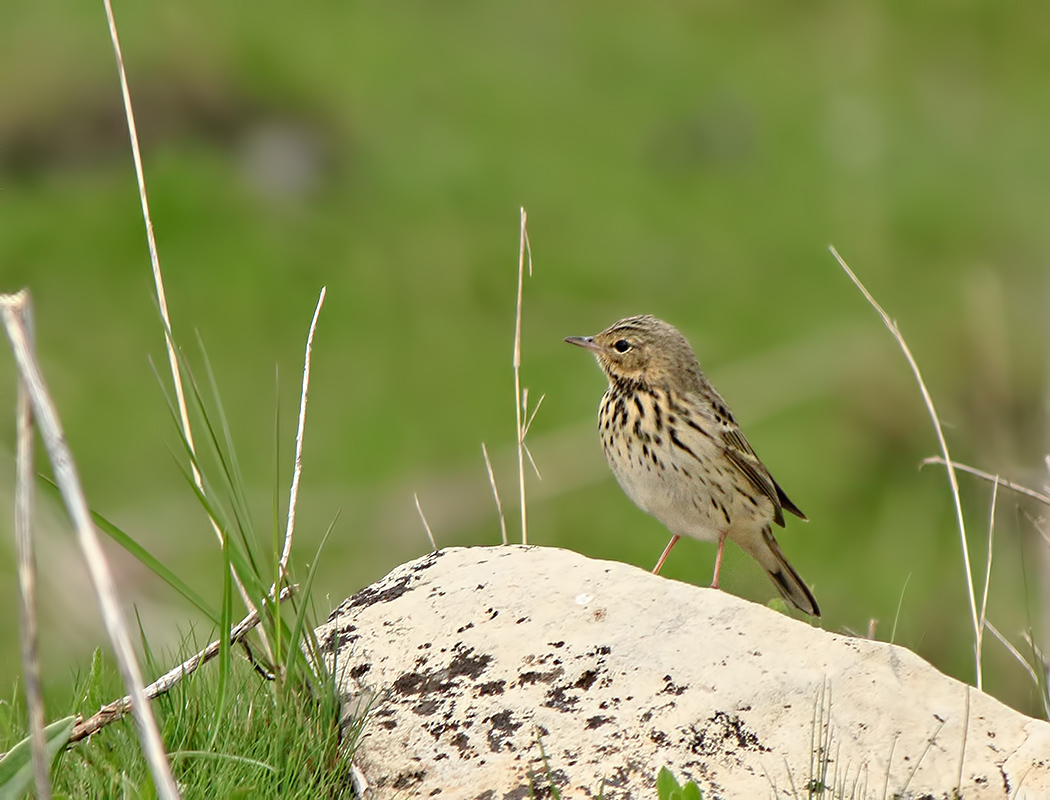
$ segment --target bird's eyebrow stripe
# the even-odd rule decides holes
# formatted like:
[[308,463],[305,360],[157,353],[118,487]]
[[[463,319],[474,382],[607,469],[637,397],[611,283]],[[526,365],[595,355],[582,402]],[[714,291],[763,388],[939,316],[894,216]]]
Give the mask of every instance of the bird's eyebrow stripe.
[[625,323],[627,324],[622,324],[608,330],[608,334],[618,334],[622,333],[635,332],[641,329],[640,325],[633,323]]

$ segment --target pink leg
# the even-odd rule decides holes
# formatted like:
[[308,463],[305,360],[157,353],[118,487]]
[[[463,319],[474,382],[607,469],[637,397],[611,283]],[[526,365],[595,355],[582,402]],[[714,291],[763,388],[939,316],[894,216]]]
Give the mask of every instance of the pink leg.
[[713,578],[711,588],[718,589],[719,587],[719,576],[723,555],[727,532],[723,532],[719,539]]
[[660,571],[666,559],[674,546],[680,538],[678,535],[674,535],[665,548],[656,565],[652,571],[653,574],[659,574]]

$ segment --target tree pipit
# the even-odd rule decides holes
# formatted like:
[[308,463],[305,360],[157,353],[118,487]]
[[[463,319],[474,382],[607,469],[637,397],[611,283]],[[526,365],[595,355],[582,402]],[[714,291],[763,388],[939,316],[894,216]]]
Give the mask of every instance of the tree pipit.
[[637,506],[658,519],[674,534],[652,572],[658,573],[675,543],[682,535],[718,543],[712,588],[718,588],[724,545],[728,537],[759,562],[785,599],[808,615],[819,616],[819,608],[810,590],[785,558],[770,528],[773,522],[783,527],[785,510],[805,520],[805,515],[785,494],[748,443],[724,401],[706,379],[686,338],[673,326],[651,315],[624,318],[593,337],[569,337],[564,340],[592,351],[610,384],[599,405],[599,433],[606,458],[620,486]]

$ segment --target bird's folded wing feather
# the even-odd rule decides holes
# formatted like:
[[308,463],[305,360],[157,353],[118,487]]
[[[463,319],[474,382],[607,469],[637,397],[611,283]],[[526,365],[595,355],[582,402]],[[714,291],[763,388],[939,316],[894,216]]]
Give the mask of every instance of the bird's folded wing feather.
[[778,492],[776,484],[739,429],[735,427],[723,427],[721,437],[725,447],[724,452],[727,458],[739,471],[755,489],[771,501],[774,511],[774,522],[783,528],[784,522],[781,498],[782,492]]

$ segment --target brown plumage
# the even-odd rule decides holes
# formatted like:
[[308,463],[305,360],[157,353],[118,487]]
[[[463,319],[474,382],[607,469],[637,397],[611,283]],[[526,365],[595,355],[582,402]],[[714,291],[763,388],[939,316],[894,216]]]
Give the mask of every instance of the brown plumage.
[[784,598],[808,615],[820,616],[814,596],[784,556],[772,532],[771,523],[784,527],[784,510],[806,520],[805,515],[786,495],[746,440],[724,401],[705,377],[687,340],[675,327],[650,315],[624,318],[593,337],[568,337],[565,341],[591,350],[610,382],[599,408],[599,434],[608,463],[622,488],[635,504],[661,521],[674,535],[653,571],[658,573],[675,542],[683,535],[719,544],[712,586],[717,587],[725,539],[731,539],[760,563]]

